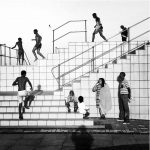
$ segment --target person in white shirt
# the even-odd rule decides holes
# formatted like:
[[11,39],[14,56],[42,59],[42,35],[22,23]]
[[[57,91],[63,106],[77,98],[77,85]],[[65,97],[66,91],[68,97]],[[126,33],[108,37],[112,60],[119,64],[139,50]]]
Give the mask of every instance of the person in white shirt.
[[89,110],[89,108],[85,105],[84,100],[85,99],[81,96],[79,96],[78,99],[79,103],[78,104],[78,109],[79,113],[83,114],[83,118],[85,119],[88,118],[88,117],[90,113],[88,112]]

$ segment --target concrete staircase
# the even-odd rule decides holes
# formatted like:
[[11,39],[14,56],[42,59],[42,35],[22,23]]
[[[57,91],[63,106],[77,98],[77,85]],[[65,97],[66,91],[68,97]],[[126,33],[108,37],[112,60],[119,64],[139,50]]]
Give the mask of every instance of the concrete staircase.
[[[145,46],[137,50],[133,53],[127,54],[125,59],[117,59],[107,64],[107,67],[101,67],[97,70],[82,77],[72,82],[68,86],[64,86],[62,90],[58,90],[58,84],[52,75],[51,72],[52,67],[74,56],[78,53],[80,53],[81,47],[85,47],[82,50],[83,52],[87,47],[92,45],[92,43],[81,43],[78,47],[76,44],[74,49],[73,45],[75,44],[70,45],[72,52],[69,48],[68,53],[67,53],[60,49],[58,54],[49,54],[47,60],[40,60],[35,62],[33,66],[1,66],[0,71],[0,126],[15,127],[28,127],[32,126],[36,127],[45,126],[77,126],[81,125],[92,126],[94,125],[92,118],[84,120],[82,115],[78,113],[68,113],[65,104],[65,99],[72,88],[75,92],[76,98],[80,95],[84,96],[85,103],[90,109],[90,117],[98,117],[99,115],[95,106],[95,93],[92,92],[92,88],[99,77],[104,77],[111,90],[113,106],[111,111],[107,115],[107,117],[112,118],[117,118],[119,113],[118,106],[118,101],[117,92],[118,84],[116,80],[118,73],[122,71],[126,72],[127,76],[126,77],[130,84],[131,85],[132,93],[134,100],[130,105],[130,110],[131,118],[138,119],[149,119],[149,109],[150,105],[149,100],[149,84],[150,62],[148,61],[150,58],[149,45],[145,45]],[[33,84],[35,91],[38,85],[41,85],[41,89],[43,92],[41,95],[37,95],[35,99],[32,103],[30,109],[26,109],[26,113],[24,115],[24,120],[19,121],[17,96],[16,95],[17,87],[11,87],[12,83],[16,77],[20,76],[20,71],[24,69],[27,71],[27,75]],[[77,46],[79,49],[77,51]],[[98,61],[96,64],[98,65]]]

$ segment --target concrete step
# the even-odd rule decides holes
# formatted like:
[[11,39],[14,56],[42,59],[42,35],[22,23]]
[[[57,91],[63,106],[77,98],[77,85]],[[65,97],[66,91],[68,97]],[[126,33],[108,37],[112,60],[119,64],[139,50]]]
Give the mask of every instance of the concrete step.
[[[40,113],[45,112],[67,112],[67,107],[65,106],[31,106],[30,109],[26,109],[26,112],[40,112],[38,113],[42,112]],[[18,106],[17,105],[15,106],[6,106],[8,107],[4,106],[1,106],[0,113],[14,112],[18,112]]]
[[[37,100],[39,101],[35,100],[31,102],[33,103],[30,105],[35,106],[64,106],[65,104],[65,100]],[[18,100],[0,100],[0,106],[18,106]]]
[[[83,115],[79,113],[75,113],[61,112],[62,113],[58,112],[51,112],[53,113],[49,112],[25,112],[23,115],[24,119],[32,120],[33,119],[82,119],[83,117]],[[12,120],[17,119],[19,118],[19,114],[17,112],[13,113],[15,112],[11,113],[13,112],[8,113],[9,112],[5,113],[0,113],[0,119],[6,120],[4,119],[10,119]]]
[[56,126],[54,127],[59,126],[79,126],[83,125],[88,126],[92,126],[94,125],[94,121],[91,119],[75,119],[77,120],[73,119],[40,119],[36,120],[38,119],[26,120],[28,119],[20,120],[16,119],[12,120],[10,119],[6,119],[4,120],[0,120],[0,126],[15,127],[30,127],[32,126],[37,127],[44,126],[42,127],[47,126]]

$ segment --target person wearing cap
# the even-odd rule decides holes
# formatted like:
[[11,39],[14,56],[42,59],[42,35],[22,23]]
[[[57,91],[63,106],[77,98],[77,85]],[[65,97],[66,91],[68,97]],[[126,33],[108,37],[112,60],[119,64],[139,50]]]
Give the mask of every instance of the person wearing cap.
[[92,15],[96,22],[96,25],[93,27],[95,28],[93,33],[92,36],[92,42],[94,42],[95,36],[95,34],[99,33],[102,38],[106,41],[108,41],[103,34],[103,27],[99,17],[98,17],[96,13],[93,13]]
[[122,42],[126,42],[127,41],[128,33],[128,29],[122,25],[119,27],[123,30],[121,32]]
[[[39,55],[44,59],[45,59],[45,58],[41,52],[40,53],[41,46],[42,48],[42,43],[41,42],[42,38],[39,34],[37,29],[33,29],[35,30],[33,31],[35,35],[35,39],[31,39],[33,40],[37,41],[36,42],[35,46],[34,46],[32,51],[34,55],[35,59],[35,61],[39,59],[38,58],[37,55],[38,54]],[[37,50],[37,54],[36,55],[36,52],[35,51]]]
[[22,38],[18,38],[18,40],[15,45],[15,46],[11,48],[14,49],[17,45],[18,47],[18,55],[17,60],[19,61],[19,65],[20,65],[20,61],[22,57],[22,64],[23,66],[24,58],[24,50],[22,44]]
[[125,72],[120,72],[120,73],[117,79],[119,83],[118,91],[119,103],[119,117],[118,121],[123,121],[123,124],[128,124],[129,122],[129,108],[128,104],[129,100],[131,97],[131,90],[127,80],[125,78],[126,75]]

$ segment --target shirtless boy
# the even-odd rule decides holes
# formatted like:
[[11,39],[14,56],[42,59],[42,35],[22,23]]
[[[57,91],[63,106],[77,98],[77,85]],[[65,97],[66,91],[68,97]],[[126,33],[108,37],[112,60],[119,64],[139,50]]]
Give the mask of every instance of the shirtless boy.
[[26,84],[27,82],[30,86],[31,90],[33,90],[32,85],[30,81],[26,76],[26,72],[27,71],[23,70],[21,72],[21,77],[17,77],[15,81],[13,82],[12,86],[18,85],[18,95],[19,109],[19,119],[22,120],[23,120],[23,105],[24,99],[27,94],[26,88]]
[[[41,52],[40,51],[40,50],[42,46],[42,42],[41,44],[42,37],[38,34],[38,30],[37,29],[33,29],[35,30],[33,31],[35,35],[35,39],[31,39],[33,40],[37,41],[36,42],[35,46],[34,46],[32,51],[34,55],[35,59],[35,62],[38,58],[37,55],[38,54],[39,55],[44,59],[45,59],[45,58]],[[37,54],[35,52],[37,49]]]

